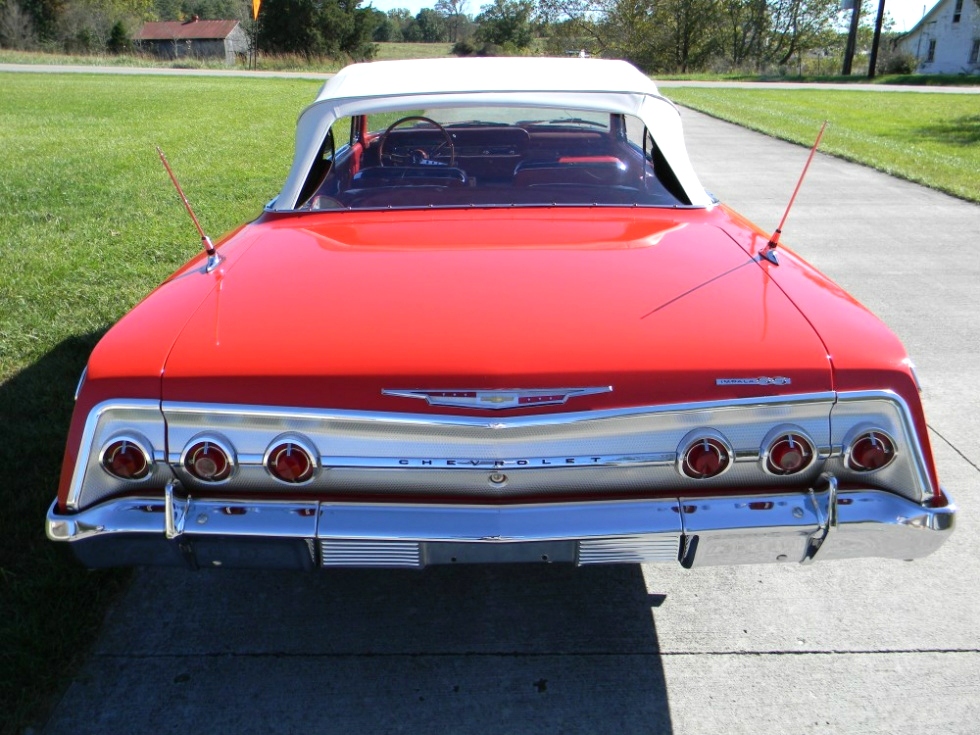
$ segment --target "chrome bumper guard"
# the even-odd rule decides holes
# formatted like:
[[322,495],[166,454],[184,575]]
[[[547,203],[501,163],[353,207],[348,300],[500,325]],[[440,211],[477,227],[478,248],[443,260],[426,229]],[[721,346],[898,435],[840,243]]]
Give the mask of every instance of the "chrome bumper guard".
[[170,565],[265,568],[368,567],[422,567],[435,564],[523,562],[569,562],[578,564],[678,562],[687,567],[874,557],[916,559],[935,551],[954,529],[956,509],[952,502],[941,509],[920,505],[896,495],[872,489],[839,491],[833,477],[823,477],[817,487],[804,493],[642,500],[554,503],[497,506],[295,501],[202,500],[178,497],[173,486],[168,486],[162,498],[117,498],[74,514],[60,514],[52,504],[45,527],[50,540],[67,542],[84,565],[95,567],[123,565]]

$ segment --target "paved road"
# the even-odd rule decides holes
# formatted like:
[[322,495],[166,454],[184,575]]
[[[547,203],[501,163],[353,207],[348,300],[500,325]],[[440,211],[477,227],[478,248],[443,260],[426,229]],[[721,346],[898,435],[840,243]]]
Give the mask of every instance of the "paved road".
[[[980,715],[980,606],[976,602],[980,576],[980,311],[978,307],[980,207],[822,155],[817,157],[784,232],[784,239],[885,318],[901,335],[920,366],[941,478],[959,500],[962,522],[949,543],[934,556],[912,563],[872,560],[686,571],[673,566],[631,566],[601,569],[453,567],[421,572],[339,571],[311,574],[145,570],[110,614],[94,654],[65,695],[44,734],[213,733],[588,733],[747,733],[976,733]],[[707,187],[759,223],[770,228],[779,220],[807,151],[686,111],[691,153]]]
[[0,73],[7,72],[49,74],[65,74],[136,75],[163,76],[226,76],[230,77],[326,79],[333,75],[329,73],[307,72],[267,71],[252,71],[241,69],[188,69],[157,67],[135,67],[56,64],[24,64],[0,63]]
[[[332,77],[333,73],[249,70],[237,69],[186,69],[155,67],[127,67],[56,64],[22,64],[0,63],[0,72],[108,74],[170,76],[231,76],[235,77],[325,79]],[[785,89],[802,90],[815,88],[846,91],[903,92],[955,94],[980,94],[980,84],[973,86],[949,86],[895,85],[850,83],[739,82],[735,81],[691,81],[678,80],[658,82],[659,86],[667,89],[673,87],[742,88]]]
[[939,86],[854,83],[768,82],[708,81],[666,80],[658,82],[658,86],[668,89],[672,87],[729,88],[744,88],[774,90],[811,90],[815,89],[845,91],[900,92],[955,94],[980,94],[980,81],[974,86]]

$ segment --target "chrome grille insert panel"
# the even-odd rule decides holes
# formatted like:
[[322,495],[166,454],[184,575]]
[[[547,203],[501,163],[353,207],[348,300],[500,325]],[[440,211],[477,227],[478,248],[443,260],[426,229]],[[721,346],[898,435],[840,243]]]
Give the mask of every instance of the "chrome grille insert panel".
[[417,568],[422,566],[420,543],[408,541],[389,541],[326,539],[320,542],[321,562],[322,567],[374,567],[393,568],[406,567]]
[[584,540],[579,543],[578,565],[622,563],[646,563],[678,561],[682,535],[636,535],[614,538]]

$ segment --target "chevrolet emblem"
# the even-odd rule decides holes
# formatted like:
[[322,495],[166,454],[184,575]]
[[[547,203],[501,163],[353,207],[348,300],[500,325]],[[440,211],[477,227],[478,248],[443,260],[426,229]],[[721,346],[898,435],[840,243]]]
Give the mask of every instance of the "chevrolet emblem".
[[424,390],[418,389],[383,389],[382,394],[386,396],[423,399],[431,406],[438,406],[494,410],[565,404],[570,398],[612,392],[612,386],[596,386],[598,387],[493,390],[465,389]]

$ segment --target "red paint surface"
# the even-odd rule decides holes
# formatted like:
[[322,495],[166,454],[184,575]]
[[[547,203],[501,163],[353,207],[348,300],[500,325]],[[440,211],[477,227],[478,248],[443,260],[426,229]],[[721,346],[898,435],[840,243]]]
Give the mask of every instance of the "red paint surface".
[[[911,405],[922,442],[928,447],[924,419],[900,343],[877,319],[827,279],[784,248],[777,268],[754,257],[768,239],[722,208],[695,210],[579,208],[336,213],[264,217],[218,245],[224,261],[216,272],[204,274],[198,262],[175,275],[115,326],[92,353],[88,381],[73,419],[65,472],[69,476],[85,414],[104,397],[161,397],[165,400],[487,415],[486,411],[427,407],[422,401],[381,396],[381,389],[554,388],[613,385],[612,393],[577,398],[565,406],[540,406],[501,413],[515,415],[837,390],[893,389]],[[716,378],[790,377],[791,386],[716,386]]]
[[[775,388],[718,388],[715,378],[790,374],[795,392],[830,390],[830,373],[822,345],[800,314],[738,245],[700,212],[687,224],[662,212],[524,210],[513,212],[449,213],[366,214],[304,217],[298,229],[274,222],[219,283],[184,329],[167,362],[163,393],[166,400],[234,402],[414,411],[423,409],[418,400],[381,397],[381,388],[481,388],[615,386],[612,394],[576,399],[574,409],[676,402],[774,393]],[[541,406],[539,412],[569,409]]]

